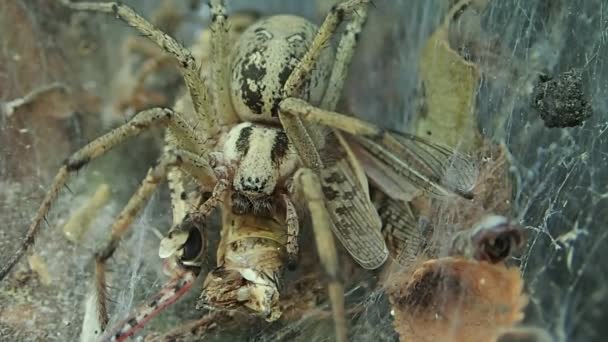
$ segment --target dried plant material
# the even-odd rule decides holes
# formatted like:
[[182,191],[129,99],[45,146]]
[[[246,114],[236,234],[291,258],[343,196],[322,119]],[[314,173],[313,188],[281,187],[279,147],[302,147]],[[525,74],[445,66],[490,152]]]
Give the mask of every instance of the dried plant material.
[[123,119],[124,113],[135,112],[148,108],[159,106],[171,106],[171,98],[165,92],[163,87],[167,86],[169,78],[178,77],[177,67],[173,69],[159,79],[161,72],[174,66],[173,60],[158,47],[145,38],[132,36],[126,39],[122,47],[122,58],[124,62],[112,80],[112,96],[115,100],[113,106],[114,117]]
[[[7,33],[2,36],[2,53],[0,53],[0,99],[4,104],[0,116],[1,131],[0,138],[0,146],[6,146],[10,151],[2,155],[1,170],[3,179],[16,180],[36,176],[37,180],[49,176],[48,171],[56,167],[62,158],[41,158],[37,156],[65,156],[73,149],[71,145],[75,136],[68,126],[76,122],[68,122],[76,111],[83,113],[90,113],[99,111],[99,92],[94,94],[81,86],[86,78],[87,84],[93,84],[97,75],[87,71],[86,66],[79,62],[81,57],[71,48],[65,48],[64,43],[73,41],[77,38],[69,34],[66,21],[58,4],[38,1],[0,1],[0,32]],[[92,119],[79,127],[85,135],[91,130]],[[95,31],[93,36],[98,37],[99,31]],[[100,59],[97,53],[96,60]]]
[[509,327],[523,319],[523,309],[527,302],[526,296],[522,294],[523,282],[519,269],[506,267],[502,264],[492,264],[457,258],[443,258],[428,261],[415,271],[411,277],[405,277],[401,279],[406,286],[388,287],[389,296],[394,308],[395,319],[394,325],[402,341],[432,341],[475,342],[495,341],[498,331],[502,328]]
[[97,189],[91,198],[90,198],[78,209],[74,213],[63,227],[63,232],[68,240],[74,243],[78,243],[84,234],[90,227],[92,222],[98,215],[100,210],[106,206],[110,197],[110,187],[106,184],[100,184]]
[[462,256],[469,259],[488,262],[493,264],[502,262],[510,256],[512,252],[522,247],[524,240],[524,236],[522,228],[518,225],[514,224],[504,216],[494,215],[488,215],[479,221],[479,223],[472,228],[459,232],[452,237],[452,245],[450,255],[455,255]]
[[32,254],[34,255],[28,256],[28,262],[30,267],[38,276],[42,284],[48,286],[51,282],[51,277],[47,265],[41,257],[36,254]]
[[289,286],[283,295],[280,302],[280,306],[283,313],[281,317],[287,321],[295,321],[301,318],[303,314],[307,313],[314,309],[318,304],[327,298],[326,289],[322,280],[323,279],[322,275],[317,272],[311,271],[294,281],[293,286]]
[[510,328],[505,330],[500,333],[496,341],[499,342],[553,342],[554,340],[552,336],[545,330],[537,327],[520,326],[518,327]]
[[[472,191],[472,199],[466,199],[454,198],[448,201],[443,201],[426,197],[418,197],[412,203],[416,213],[427,220],[427,224],[432,227],[429,245],[440,244],[445,240],[445,235],[474,226],[480,218],[488,214],[502,215],[507,217],[511,216],[511,206],[512,186],[507,159],[508,152],[504,145],[495,145],[484,139],[483,145],[477,153],[479,172],[477,182]],[[438,245],[432,248],[440,248]]]
[[235,323],[233,319],[222,312],[217,311],[207,314],[199,319],[182,325],[164,334],[153,334],[149,335],[144,338],[144,342],[162,342],[191,340],[199,340],[219,326],[232,325]]
[[5,325],[21,328],[26,328],[27,324],[32,318],[32,317],[36,317],[35,313],[36,309],[33,305],[29,304],[22,304],[18,305],[4,306],[0,307],[0,324],[7,324]]
[[419,73],[421,81],[421,102],[418,115],[414,122],[415,132],[418,136],[430,138],[437,143],[455,146],[464,151],[470,151],[476,148],[480,143],[480,138],[475,111],[476,95],[480,77],[480,73],[476,65],[467,61],[455,50],[451,48],[448,39],[450,22],[454,21],[454,17],[469,6],[470,0],[461,1],[452,8],[442,24],[427,41],[424,47],[420,58]]
[[59,83],[53,83],[38,88],[24,96],[4,103],[0,103],[0,108],[5,115],[9,117],[21,111],[39,112],[52,117],[61,118],[68,118],[74,111],[73,107],[74,105],[70,99],[68,89],[66,85]]

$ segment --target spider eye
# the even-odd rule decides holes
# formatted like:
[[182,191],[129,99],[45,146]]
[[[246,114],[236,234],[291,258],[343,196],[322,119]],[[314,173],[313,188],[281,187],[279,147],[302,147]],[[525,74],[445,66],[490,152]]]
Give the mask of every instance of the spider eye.
[[181,258],[181,261],[186,263],[198,260],[203,253],[203,244],[201,232],[195,226],[190,231],[187,239],[183,246],[183,254]]

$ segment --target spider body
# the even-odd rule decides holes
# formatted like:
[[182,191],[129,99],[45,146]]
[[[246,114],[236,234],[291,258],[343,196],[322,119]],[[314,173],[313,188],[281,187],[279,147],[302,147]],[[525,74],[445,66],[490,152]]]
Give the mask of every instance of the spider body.
[[[238,116],[243,122],[230,130],[223,148],[223,159],[231,170],[234,191],[232,199],[234,212],[243,214],[252,211],[259,214],[268,213],[269,196],[273,194],[278,182],[282,183],[297,170],[299,162],[297,155],[285,132],[277,126],[279,122],[278,114],[279,104],[285,97],[283,88],[289,76],[307,51],[319,27],[301,17],[292,15],[276,15],[259,20],[244,31],[236,43],[232,54],[230,90],[232,104]],[[299,97],[316,105],[320,102],[325,91],[333,63],[334,51],[329,45],[321,54],[312,73],[300,89]]]

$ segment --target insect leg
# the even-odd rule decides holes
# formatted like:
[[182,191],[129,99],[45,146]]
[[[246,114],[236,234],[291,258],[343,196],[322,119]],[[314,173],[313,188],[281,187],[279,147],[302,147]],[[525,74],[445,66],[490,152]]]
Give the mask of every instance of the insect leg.
[[354,51],[358,42],[360,34],[367,18],[368,5],[364,3],[361,8],[356,10],[356,13],[353,17],[352,21],[347,24],[339,43],[337,50],[336,57],[328,84],[323,98],[320,107],[331,110],[335,109],[340,97]]
[[197,215],[206,216],[210,214],[214,208],[216,208],[219,202],[221,202],[224,194],[229,187],[229,183],[225,178],[220,178],[214,187],[211,197],[201,204],[196,213]]
[[225,5],[223,0],[210,0],[211,14],[211,23],[210,27],[211,31],[212,75],[212,87],[216,95],[215,102],[216,115],[220,120],[220,124],[227,125],[238,122],[238,118],[235,111],[232,106],[230,91],[229,87],[230,81],[230,60],[229,56],[230,40]]
[[195,59],[190,52],[173,38],[158,29],[148,21],[135,12],[133,9],[121,3],[113,2],[80,2],[74,3],[69,0],[58,0],[61,4],[74,10],[100,12],[112,14],[124,21],[130,26],[140,32],[143,36],[147,37],[172,56],[174,56],[177,61],[192,99],[195,110],[202,126],[201,131],[214,135],[218,130],[217,116],[215,116],[212,107],[212,101],[211,90],[200,76],[199,69]]
[[[70,174],[79,170],[90,162],[124,141],[130,137],[136,136],[154,126],[169,126],[182,141],[193,135],[187,123],[183,121],[179,115],[170,109],[164,108],[154,108],[137,113],[128,123],[118,127],[94,140],[70,156],[59,170],[52,183],[27,232],[25,237],[17,250],[9,260],[5,262],[0,270],[0,280],[2,280],[25,253],[30,246],[34,244],[34,239],[39,229],[41,221],[44,220],[52,204],[56,199],[60,191],[66,183]],[[212,180],[214,176],[213,171],[209,170],[200,170],[199,175],[205,174]]]
[[100,323],[101,328],[104,328],[108,321],[106,302],[106,286],[105,282],[106,266],[106,262],[113,254],[122,238],[130,226],[141,210],[148,201],[160,182],[165,179],[170,167],[176,167],[184,165],[190,165],[190,167],[195,167],[197,161],[192,159],[187,152],[181,151],[168,150],[164,153],[155,167],[151,168],[140,186],[132,196],[112,225],[110,241],[106,245],[100,252],[96,253],[95,262],[96,288],[97,307],[99,311]]
[[137,332],[142,329],[145,324],[160,313],[164,309],[178,300],[190,290],[196,278],[196,273],[186,270],[173,278],[157,293],[144,303],[132,311],[128,317],[106,331],[99,340],[102,341],[123,341]]
[[296,209],[293,203],[288,195],[284,194],[282,195],[286,210],[287,238],[286,248],[288,260],[287,264],[290,269],[295,268],[298,259],[299,251],[298,237],[299,233],[299,220]]
[[311,216],[315,239],[321,262],[328,278],[329,297],[331,302],[336,332],[336,341],[347,341],[347,334],[344,305],[344,286],[340,280],[338,264],[337,252],[331,228],[332,221],[327,211],[319,177],[311,169],[300,169],[294,176],[297,186],[303,194]]

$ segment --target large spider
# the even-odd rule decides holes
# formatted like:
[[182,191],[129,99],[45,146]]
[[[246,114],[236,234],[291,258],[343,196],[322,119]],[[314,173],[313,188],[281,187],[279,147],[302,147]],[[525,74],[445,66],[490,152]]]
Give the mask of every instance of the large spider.
[[[167,259],[174,277],[147,306],[104,334],[105,339],[121,340],[131,335],[148,320],[187,291],[200,270],[204,219],[220,202],[224,215],[223,230],[237,235],[230,237],[222,236],[223,251],[218,253],[218,268],[208,275],[200,304],[223,307],[245,306],[272,321],[281,314],[275,308],[284,261],[293,266],[297,262],[299,221],[293,201],[294,195],[301,193],[309,209],[322,266],[328,276],[329,294],[334,314],[337,340],[345,341],[347,337],[342,289],[332,231],[358,264],[367,269],[379,268],[386,260],[389,253],[381,232],[381,221],[369,197],[366,172],[380,190],[398,200],[409,200],[413,187],[439,196],[456,194],[466,197],[475,181],[476,173],[468,160],[448,149],[409,135],[386,131],[358,119],[333,112],[340,96],[348,67],[367,13],[369,0],[347,0],[334,5],[319,28],[300,17],[283,15],[260,19],[242,34],[233,51],[229,51],[227,21],[223,0],[211,0],[211,78],[201,76],[199,65],[191,53],[171,37],[156,28],[130,8],[119,3],[75,2],[58,0],[64,5],[75,10],[94,11],[113,14],[150,39],[177,60],[189,93],[178,101],[175,108],[153,108],[138,113],[127,123],[94,140],[69,157],[56,176],[28,231],[23,244],[0,271],[1,280],[31,245],[42,221],[70,175],[120,143],[155,126],[166,127],[166,146],[160,158],[112,225],[110,242],[96,255],[96,297],[94,307],[100,332],[108,322],[104,288],[106,263],[133,221],[161,181],[166,178],[172,191],[174,227],[161,243],[160,256]],[[211,196],[192,210],[184,200],[182,179],[187,176],[194,178],[202,192],[212,192]],[[275,249],[272,267],[259,265],[257,258],[239,259],[247,251],[260,252],[261,245]],[[329,43],[341,23],[349,20],[335,52]],[[266,235],[259,232],[263,226],[271,228]],[[366,165],[365,172],[358,158]],[[443,177],[449,169],[450,178]]]

